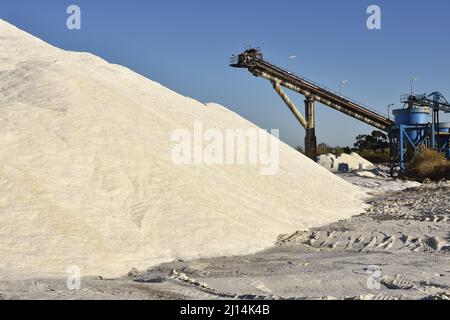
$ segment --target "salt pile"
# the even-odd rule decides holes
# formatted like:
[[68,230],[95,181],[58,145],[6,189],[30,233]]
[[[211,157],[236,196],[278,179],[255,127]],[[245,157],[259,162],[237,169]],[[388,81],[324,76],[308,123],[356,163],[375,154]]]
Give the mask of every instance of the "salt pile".
[[362,212],[363,193],[356,187],[340,179],[284,144],[280,144],[280,164],[278,174],[271,176],[261,175],[258,167],[251,165],[225,165],[197,166],[175,165],[170,158],[173,142],[169,141],[173,131],[180,128],[191,128],[196,120],[211,128],[255,128],[257,127],[224,107],[214,104],[206,105],[178,94],[121,66],[110,64],[92,54],[68,52],[55,48],[1,20],[0,22],[0,164],[0,277],[31,277],[47,275],[65,275],[69,266],[80,266],[83,275],[120,276],[133,267],[142,269],[155,264],[176,259],[252,253],[272,246],[278,235],[328,223]]
[[347,163],[351,171],[352,170],[358,170],[362,169],[362,170],[374,168],[374,164],[360,156],[358,153],[354,152],[350,154],[343,153],[338,157],[338,161],[341,163]]
[[369,171],[359,171],[355,173],[360,177],[371,178],[376,178],[377,176],[377,175]]
[[360,156],[357,152],[353,152],[350,154],[346,154],[344,153],[337,157],[333,154],[320,155],[318,158],[318,164],[333,172],[341,171],[356,170],[369,170],[375,168],[374,164]]
[[325,168],[326,168],[331,171],[337,171],[339,163],[338,164],[337,157],[333,154],[326,154],[318,156],[317,161],[318,164]]

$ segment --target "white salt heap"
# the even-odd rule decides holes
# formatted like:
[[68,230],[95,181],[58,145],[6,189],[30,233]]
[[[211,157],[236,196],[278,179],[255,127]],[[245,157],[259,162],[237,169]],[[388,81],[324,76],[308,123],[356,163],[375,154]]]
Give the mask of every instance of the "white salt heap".
[[361,169],[363,170],[368,169],[372,169],[374,168],[374,164],[360,156],[358,153],[354,152],[350,153],[352,154],[342,154],[338,157],[338,161],[341,163],[347,163],[349,166],[350,170],[357,170]]
[[347,168],[350,170],[366,170],[375,168],[374,164],[360,156],[357,152],[353,152],[349,154],[344,153],[337,157],[333,154],[327,154],[318,156],[318,164],[333,172],[341,171],[343,168]]
[[317,161],[318,164],[325,168],[326,168],[331,171],[337,171],[338,169],[338,164],[337,157],[333,154],[326,154],[318,156]]
[[0,277],[63,275],[72,264],[81,267],[84,275],[116,276],[124,274],[132,267],[143,268],[172,259],[253,253],[273,245],[277,235],[324,224],[361,212],[363,195],[360,190],[332,174],[284,144],[280,145],[280,169],[276,176],[262,176],[258,167],[253,165],[203,166],[174,165],[170,157],[173,144],[170,140],[172,132],[179,128],[191,128],[197,119],[210,128],[257,128],[253,124],[227,109],[215,104],[207,105],[180,95],[123,67],[110,64],[92,54],[68,52],[53,47],[0,20]]

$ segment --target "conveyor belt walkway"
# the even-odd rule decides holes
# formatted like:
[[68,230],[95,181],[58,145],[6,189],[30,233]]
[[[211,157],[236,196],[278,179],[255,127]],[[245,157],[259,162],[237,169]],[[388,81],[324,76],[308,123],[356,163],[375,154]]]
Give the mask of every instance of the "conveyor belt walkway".
[[[275,65],[264,60],[261,52],[259,48],[251,48],[239,55],[234,57],[231,66],[238,68],[246,68],[255,76],[263,78],[271,82],[275,90],[289,108],[300,123],[306,129],[305,142],[305,154],[314,160],[317,153],[315,131],[314,106],[314,102],[318,102],[334,109],[381,130],[388,132],[394,122],[384,115],[365,106],[358,102],[317,84],[307,79]],[[281,87],[287,88],[299,93],[305,97],[305,116],[304,118],[293,103],[283,91]]]

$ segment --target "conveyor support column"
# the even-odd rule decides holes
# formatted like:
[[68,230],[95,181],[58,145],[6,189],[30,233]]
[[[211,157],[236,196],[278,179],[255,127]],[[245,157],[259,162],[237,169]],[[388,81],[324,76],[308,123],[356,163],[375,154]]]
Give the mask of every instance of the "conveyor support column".
[[305,136],[305,154],[310,158],[315,161],[317,157],[317,142],[315,132],[315,103],[314,98],[310,97],[305,100],[305,114],[307,125]]

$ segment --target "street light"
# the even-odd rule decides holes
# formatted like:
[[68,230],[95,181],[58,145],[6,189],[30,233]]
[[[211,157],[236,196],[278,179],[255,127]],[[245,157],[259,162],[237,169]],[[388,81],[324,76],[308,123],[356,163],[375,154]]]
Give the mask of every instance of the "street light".
[[390,108],[396,105],[393,103],[392,103],[387,106],[388,114],[388,118],[390,121]]
[[294,60],[294,59],[298,57],[295,55],[290,55],[289,57],[288,55],[287,66],[287,70],[289,73],[289,69],[290,61]]
[[342,97],[342,89],[343,85],[348,83],[350,81],[346,80],[342,80],[341,82],[340,80],[340,97]]
[[419,80],[419,77],[415,77],[411,78],[411,97],[413,94],[413,83],[418,80]]

